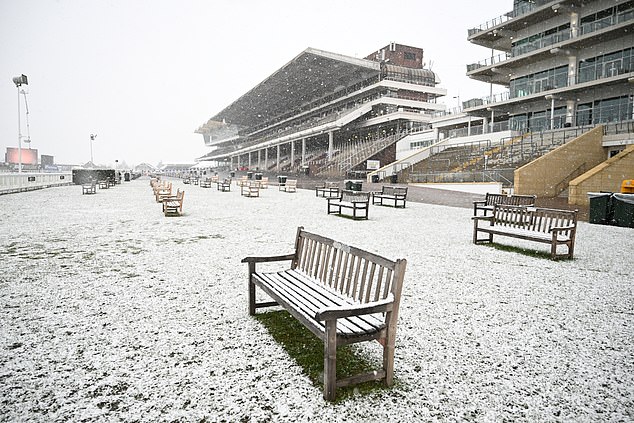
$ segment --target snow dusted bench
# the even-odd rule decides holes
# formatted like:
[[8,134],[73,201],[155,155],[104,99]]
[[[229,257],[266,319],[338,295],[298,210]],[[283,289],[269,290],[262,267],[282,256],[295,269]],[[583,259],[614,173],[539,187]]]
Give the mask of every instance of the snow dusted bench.
[[251,197],[259,197],[260,186],[259,181],[250,181],[241,186],[241,194],[242,196]]
[[[476,216],[472,218],[474,222],[473,243],[493,243],[493,235],[498,235],[551,244],[551,258],[555,259],[562,258],[573,258],[574,246],[577,223],[577,210],[571,211],[565,210],[494,204],[492,216]],[[567,249],[567,254],[557,254],[557,245],[565,245]],[[487,234],[486,238],[478,238],[479,233]],[[484,225],[480,226],[481,221]]]
[[485,217],[488,211],[492,211],[495,204],[511,205],[516,206],[534,206],[536,199],[536,195],[511,195],[490,193],[486,193],[485,200],[474,201],[474,211],[473,216],[478,216],[478,210],[482,210]]
[[82,184],[82,195],[85,194],[95,194],[96,192],[96,182],[94,181],[90,182],[89,182]]
[[385,200],[393,203],[395,208],[405,208],[407,192],[407,187],[383,186],[381,192],[372,192],[372,204],[384,205],[383,202]]
[[315,187],[315,192],[317,197],[324,197],[326,198],[339,197],[339,188],[337,182],[330,182],[327,181]]
[[[254,316],[258,308],[280,305],[324,342],[324,399],[335,400],[336,388],[373,380],[384,380],[387,386],[391,386],[393,379],[394,351],[398,312],[406,260],[391,261],[382,257],[303,230],[300,226],[297,232],[294,252],[286,255],[265,257],[246,257],[241,262],[248,263],[249,275],[249,313]],[[383,358],[382,369],[336,381],[336,346],[371,340],[377,340],[383,347]],[[276,272],[262,273],[256,271],[256,264],[290,260],[290,268]],[[275,301],[269,302],[256,302],[256,285]]]
[[179,189],[176,196],[165,197],[162,202],[163,206],[163,211],[165,216],[174,216],[172,215],[178,216],[182,214],[182,209],[184,196],[184,192]]
[[328,214],[335,214],[342,215],[342,209],[350,209],[352,212],[352,218],[356,220],[359,219],[368,219],[368,214],[370,194],[369,192],[343,190],[339,196],[337,197],[328,198]]
[[279,191],[284,191],[288,193],[295,193],[297,189],[297,180],[295,179],[289,179],[284,183],[280,183],[278,187]]
[[230,179],[225,178],[223,181],[217,181],[217,190],[224,192],[229,192],[231,189],[231,179],[229,178]]

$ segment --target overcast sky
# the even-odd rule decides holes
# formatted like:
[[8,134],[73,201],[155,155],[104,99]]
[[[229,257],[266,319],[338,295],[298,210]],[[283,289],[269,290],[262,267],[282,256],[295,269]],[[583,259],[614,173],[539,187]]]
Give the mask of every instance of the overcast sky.
[[[463,100],[489,95],[488,85],[467,79],[466,64],[490,57],[490,50],[467,43],[467,30],[512,10],[512,0],[488,0],[484,2],[461,0],[434,2],[426,0],[324,0],[313,2],[294,0],[245,1],[141,0],[0,0],[0,149],[18,146],[17,89],[11,79],[24,73],[29,78],[27,90],[31,143],[42,154],[54,155],[57,164],[82,164],[90,160],[90,134],[97,134],[93,147],[94,162],[113,166],[115,159],[129,164],[188,163],[207,152],[202,136],[193,131],[250,89],[309,47],[361,58],[392,42],[424,48],[426,62],[439,76],[448,93],[444,102],[451,107],[457,106],[457,95]],[[24,104],[22,96],[22,132],[26,134]]]

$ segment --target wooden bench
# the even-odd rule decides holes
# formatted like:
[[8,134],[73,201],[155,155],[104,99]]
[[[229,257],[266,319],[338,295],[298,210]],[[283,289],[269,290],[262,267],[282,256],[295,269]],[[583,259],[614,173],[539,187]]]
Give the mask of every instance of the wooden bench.
[[90,182],[82,184],[82,195],[85,194],[96,194],[96,183],[97,182],[94,181]]
[[247,197],[259,197],[260,186],[259,181],[250,181],[246,184],[241,186],[241,195]]
[[237,179],[236,180],[236,185],[242,187],[242,186],[247,184],[248,182],[248,177],[246,176],[242,176]]
[[[492,216],[476,216],[472,218],[474,222],[473,242],[477,244],[482,243],[492,243],[494,235],[506,236],[543,243],[551,245],[551,258],[555,259],[562,258],[573,258],[575,237],[577,224],[577,210],[572,211],[555,209],[494,204]],[[567,252],[563,254],[557,254],[557,248],[560,244],[567,246]],[[487,234],[486,238],[478,238],[479,233]]]
[[292,193],[296,192],[297,186],[297,180],[295,179],[289,179],[284,183],[280,183],[279,186],[279,191],[283,191],[288,193]]
[[184,195],[184,191],[179,190],[178,188],[176,196],[166,197],[163,201],[163,211],[165,216],[177,216],[182,214],[182,210]]
[[356,220],[363,219],[368,219],[368,213],[370,196],[370,192],[355,191],[343,190],[339,197],[328,198],[328,214],[335,214],[342,215],[343,209],[349,209],[352,213],[352,218]]
[[339,197],[339,188],[337,182],[324,182],[324,183],[315,187],[315,191],[316,197],[320,197],[329,198]]
[[212,182],[211,178],[200,179],[199,186],[202,188],[211,188],[212,184]]
[[261,190],[262,189],[266,189],[268,188],[269,178],[267,177],[263,177],[259,180],[255,180],[259,182]]
[[106,180],[100,180],[97,182],[100,189],[108,189],[110,186],[109,182],[106,178]]
[[486,193],[485,200],[474,201],[474,216],[478,216],[478,210],[482,210],[485,217],[489,211],[492,211],[495,204],[511,205],[516,206],[534,206],[536,198],[536,195],[511,195],[490,193]]
[[161,203],[164,199],[173,195],[172,192],[172,184],[170,183],[166,183],[168,184],[158,186],[155,190],[155,196],[156,202]]
[[229,178],[230,179],[225,179],[222,181],[218,181],[217,184],[217,190],[224,192],[229,192],[231,188],[231,179]]
[[407,187],[386,186],[382,186],[382,190],[379,192],[372,192],[372,204],[385,205],[383,201],[393,202],[393,206],[396,208],[405,208],[406,202],[407,191]]
[[[345,245],[328,238],[304,231],[300,226],[295,241],[295,251],[291,254],[267,257],[246,257],[241,261],[248,264],[249,315],[255,315],[257,309],[277,305],[281,306],[324,342],[324,382],[323,397],[328,400],[335,400],[336,388],[373,380],[384,380],[387,386],[391,386],[393,379],[395,338],[401,293],[406,263],[404,259],[393,261],[361,249]],[[336,380],[336,346],[377,339],[383,347],[382,368],[373,372]],[[276,272],[262,273],[256,271],[256,263],[267,263],[290,260],[290,268]],[[256,286],[270,296],[274,302],[256,302]]]

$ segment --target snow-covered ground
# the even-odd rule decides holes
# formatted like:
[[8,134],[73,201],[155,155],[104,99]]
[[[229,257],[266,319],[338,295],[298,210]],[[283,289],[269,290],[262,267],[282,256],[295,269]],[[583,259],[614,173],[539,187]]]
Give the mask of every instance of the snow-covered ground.
[[[79,185],[0,196],[0,420],[79,421],[94,420],[157,421],[413,421],[438,420],[513,421],[634,421],[634,229],[579,223],[574,261],[556,262],[472,244],[471,210],[410,202],[406,209],[370,207],[370,221],[353,221],[326,214],[326,201],[303,189],[291,195],[270,187],[257,199],[173,182],[186,190],[183,217],[166,219],[154,199],[147,178],[82,196]],[[245,255],[290,253],[297,226],[394,259],[408,259],[396,346],[395,387],[330,405],[261,324],[247,315],[246,265],[239,263]],[[526,242],[528,248],[548,250],[547,246]],[[501,237],[500,243],[522,243]]]

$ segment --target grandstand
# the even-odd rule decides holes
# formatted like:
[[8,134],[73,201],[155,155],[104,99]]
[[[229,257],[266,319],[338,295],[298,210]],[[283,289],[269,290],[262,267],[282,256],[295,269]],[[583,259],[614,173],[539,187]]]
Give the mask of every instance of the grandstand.
[[427,127],[434,113],[445,109],[435,101],[447,92],[438,86],[439,80],[435,73],[423,67],[423,49],[392,43],[361,59],[309,48],[301,53],[277,71],[198,128],[196,132],[203,135],[205,143],[214,150],[197,160],[223,161],[231,168],[245,168],[275,171],[304,172],[330,176],[366,173],[366,160],[379,160],[382,164],[395,161],[395,144],[410,131]]

